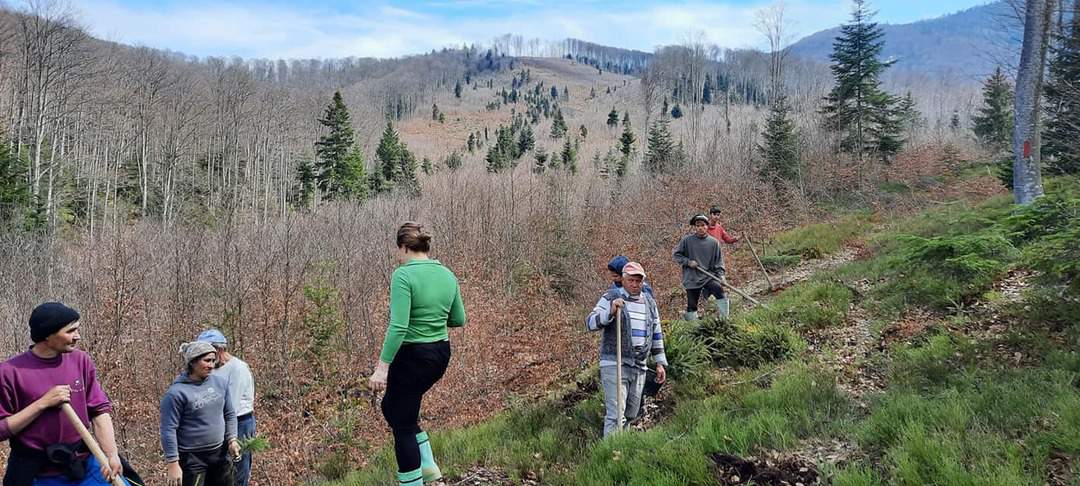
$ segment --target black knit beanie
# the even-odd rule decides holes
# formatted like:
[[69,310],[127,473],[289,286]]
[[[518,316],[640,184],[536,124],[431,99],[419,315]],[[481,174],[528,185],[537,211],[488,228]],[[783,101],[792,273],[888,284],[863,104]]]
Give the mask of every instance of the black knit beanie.
[[48,302],[38,305],[32,312],[29,319],[29,324],[32,342],[37,343],[43,341],[50,335],[58,331],[71,323],[80,319],[80,315],[76,310],[57,302]]

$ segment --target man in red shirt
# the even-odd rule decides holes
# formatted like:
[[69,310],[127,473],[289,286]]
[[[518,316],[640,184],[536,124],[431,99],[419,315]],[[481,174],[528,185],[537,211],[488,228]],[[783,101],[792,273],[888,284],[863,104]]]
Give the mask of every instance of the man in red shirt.
[[721,213],[721,209],[719,205],[715,205],[711,207],[709,214],[708,234],[718,240],[728,244],[732,244],[737,243],[740,239],[732,236],[726,232],[720,222]]
[[[10,441],[11,451],[4,477],[4,486],[54,486],[107,486],[113,478],[121,474],[122,463],[118,454],[111,417],[112,405],[97,378],[95,366],[88,354],[75,348],[79,340],[79,312],[58,302],[48,302],[35,307],[29,319],[30,334],[34,344],[29,350],[0,363],[0,441]],[[59,406],[68,402],[86,427],[92,426],[97,439],[109,463],[100,465],[86,449],[77,430],[62,413]]]

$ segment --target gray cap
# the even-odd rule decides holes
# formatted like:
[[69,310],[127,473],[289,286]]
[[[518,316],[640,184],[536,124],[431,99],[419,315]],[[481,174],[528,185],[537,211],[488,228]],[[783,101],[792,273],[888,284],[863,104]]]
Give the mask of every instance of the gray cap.
[[199,341],[192,342],[181,344],[179,351],[183,356],[185,360],[185,363],[189,363],[198,358],[206,354],[216,352],[215,348],[210,343]]

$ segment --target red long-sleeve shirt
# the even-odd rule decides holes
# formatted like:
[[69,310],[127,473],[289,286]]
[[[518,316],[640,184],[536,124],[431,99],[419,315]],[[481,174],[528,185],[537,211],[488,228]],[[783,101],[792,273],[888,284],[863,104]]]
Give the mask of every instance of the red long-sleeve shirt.
[[732,244],[739,240],[727,233],[721,224],[717,223],[717,224],[708,226],[708,234],[718,240],[728,244]]

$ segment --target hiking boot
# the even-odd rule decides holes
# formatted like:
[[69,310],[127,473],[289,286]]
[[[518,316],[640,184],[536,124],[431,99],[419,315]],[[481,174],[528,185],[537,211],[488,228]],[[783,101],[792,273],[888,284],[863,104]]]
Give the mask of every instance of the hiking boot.
[[421,458],[421,467],[423,483],[431,483],[442,479],[442,474],[437,464],[434,459],[428,435],[427,433],[422,431],[416,435],[417,441],[419,446]]

